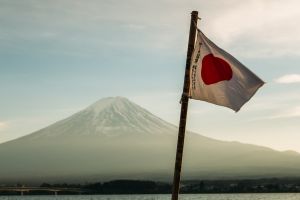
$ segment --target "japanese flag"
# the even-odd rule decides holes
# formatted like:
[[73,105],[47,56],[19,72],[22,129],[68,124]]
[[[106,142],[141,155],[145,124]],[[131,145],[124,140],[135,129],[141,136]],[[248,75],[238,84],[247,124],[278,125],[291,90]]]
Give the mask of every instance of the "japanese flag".
[[193,99],[201,100],[230,108],[237,112],[255,93],[264,83],[261,79],[248,69],[241,63],[228,53],[217,46],[211,41],[199,30],[198,30],[196,42],[191,62],[190,75],[190,86],[189,97]]

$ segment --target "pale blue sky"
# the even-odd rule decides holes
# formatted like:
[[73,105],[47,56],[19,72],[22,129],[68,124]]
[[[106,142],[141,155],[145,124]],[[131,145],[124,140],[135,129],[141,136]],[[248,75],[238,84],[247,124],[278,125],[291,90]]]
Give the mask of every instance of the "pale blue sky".
[[178,104],[182,87],[190,14],[191,10],[198,10],[201,17],[200,27],[210,39],[240,60],[267,83],[237,114],[228,109],[198,101],[190,101],[188,128],[204,135],[224,140],[232,140],[263,145],[280,150],[292,149],[300,152],[300,67],[300,38],[300,22],[299,1],[293,0],[255,0],[249,1],[229,0],[225,1],[217,0],[208,1],[202,0],[154,0],[150,1],[132,0],[117,1],[113,0],[92,0],[84,1],[72,0],[34,1],[0,0],[0,143],[33,132],[82,109],[101,98],[109,96],[125,96],[166,120],[178,125],[180,105]]

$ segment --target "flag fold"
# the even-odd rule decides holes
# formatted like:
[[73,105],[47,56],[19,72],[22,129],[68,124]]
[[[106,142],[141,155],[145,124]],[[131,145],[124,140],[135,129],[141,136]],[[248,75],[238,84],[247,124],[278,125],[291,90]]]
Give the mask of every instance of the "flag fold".
[[211,41],[198,29],[197,38],[191,61],[190,76],[190,84],[189,97],[193,99],[206,101],[211,103],[230,108],[237,112],[256,92],[264,83],[262,80],[231,55],[220,48]]

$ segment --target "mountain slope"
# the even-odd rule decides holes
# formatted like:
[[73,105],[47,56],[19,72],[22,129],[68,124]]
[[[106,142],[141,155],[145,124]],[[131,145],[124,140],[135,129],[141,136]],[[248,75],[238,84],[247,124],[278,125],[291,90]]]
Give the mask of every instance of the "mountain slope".
[[[0,145],[0,158],[1,162],[0,181],[7,182],[15,182],[74,181],[84,182],[88,181],[126,178],[133,179],[146,179],[171,180],[173,172],[177,138],[177,128],[159,118],[137,105],[122,97],[102,99],[85,109],[65,119],[29,135]],[[208,138],[188,131],[186,138],[183,166],[183,174],[185,179],[212,178],[236,178],[249,177],[300,176],[300,157],[298,153],[280,152],[264,147],[234,142],[225,142]]]
[[140,134],[165,134],[174,133],[176,127],[151,114],[151,113],[137,105],[122,97],[110,98],[106,98],[98,101],[87,108],[77,113],[66,119],[60,121],[52,125],[27,136],[26,139],[58,138],[85,136],[106,136],[110,137],[122,134],[122,135],[135,133]]

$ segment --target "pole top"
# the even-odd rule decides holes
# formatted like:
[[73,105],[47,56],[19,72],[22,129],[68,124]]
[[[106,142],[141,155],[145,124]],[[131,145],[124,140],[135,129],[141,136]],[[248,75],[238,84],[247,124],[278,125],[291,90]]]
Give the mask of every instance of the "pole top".
[[192,11],[191,15],[198,15],[198,11]]

